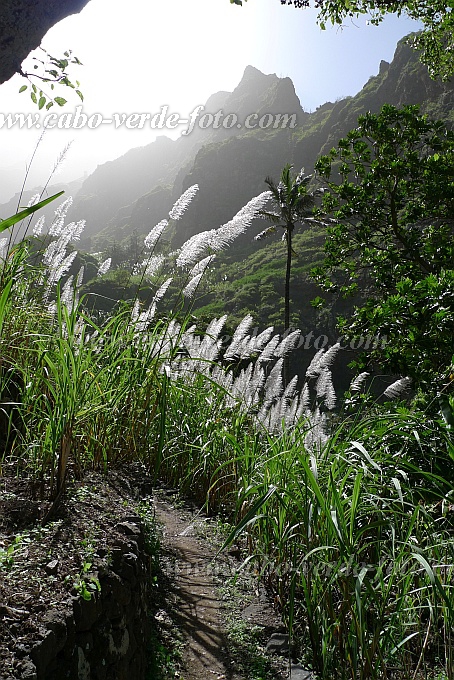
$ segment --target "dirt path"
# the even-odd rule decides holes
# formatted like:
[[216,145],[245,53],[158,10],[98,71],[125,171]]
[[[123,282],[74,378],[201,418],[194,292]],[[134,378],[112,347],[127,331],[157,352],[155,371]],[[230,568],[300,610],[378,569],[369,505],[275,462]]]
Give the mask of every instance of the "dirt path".
[[212,575],[214,553],[206,542],[197,537],[197,523],[202,523],[202,519],[192,518],[172,507],[171,503],[161,497],[154,501],[157,518],[163,528],[163,541],[162,550],[171,564],[173,594],[178,603],[177,624],[187,641],[183,658],[184,672],[180,677],[185,680],[243,680],[243,678],[232,671],[224,634],[221,625],[221,608]]

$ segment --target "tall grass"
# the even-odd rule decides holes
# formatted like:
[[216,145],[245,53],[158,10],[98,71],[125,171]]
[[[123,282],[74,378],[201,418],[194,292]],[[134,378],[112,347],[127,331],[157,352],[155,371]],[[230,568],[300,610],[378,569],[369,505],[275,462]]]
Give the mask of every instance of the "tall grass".
[[311,454],[301,444],[304,431],[268,439],[267,454],[252,476],[246,476],[238,495],[237,514],[241,519],[231,537],[244,528],[252,545],[262,577],[281,603],[300,652],[310,648],[309,659],[320,678],[364,678],[387,677],[386,669],[398,670],[404,677],[412,677],[418,663],[433,665],[434,658],[444,658],[447,677],[452,678],[452,633],[454,610],[453,583],[454,551],[452,516],[452,486],[439,477],[418,468],[407,460],[405,448],[396,454],[391,447],[381,447],[375,433],[396,419],[389,414],[374,419],[366,418],[352,430],[340,425],[321,452]]
[[[230,338],[222,335],[227,317],[213,320],[203,333],[192,324],[191,301],[214,254],[244,230],[266,201],[267,196],[256,197],[226,225],[193,238],[171,257],[181,281],[181,296],[171,313],[158,309],[171,282],[164,257],[154,251],[170,220],[180,219],[197,191],[192,187],[145,239],[143,257],[133,272],[153,291],[146,307],[138,298],[120,303],[111,314],[93,315],[91,302],[81,292],[83,273],[67,276],[75,256],[66,249],[80,234],[82,223],[64,226],[64,208],[58,210],[37,260],[35,242],[11,243],[3,255],[0,312],[1,467],[28,477],[35,493],[48,502],[45,520],[51,516],[62,497],[68,475],[81,475],[89,468],[105,469],[127,461],[141,461],[156,477],[167,480],[215,511],[222,510],[234,523],[228,543],[244,535],[251,562],[283,612],[295,651],[320,678],[359,679],[434,677],[436,670],[453,679],[454,571],[453,513],[453,446],[451,429],[412,407],[367,405],[351,416],[338,409],[330,369],[339,347],[316,353],[299,390],[296,378],[283,389],[282,370],[284,359],[299,340],[297,330],[282,339],[270,328],[254,336],[251,316],[244,319]],[[101,274],[109,263],[100,263]]]

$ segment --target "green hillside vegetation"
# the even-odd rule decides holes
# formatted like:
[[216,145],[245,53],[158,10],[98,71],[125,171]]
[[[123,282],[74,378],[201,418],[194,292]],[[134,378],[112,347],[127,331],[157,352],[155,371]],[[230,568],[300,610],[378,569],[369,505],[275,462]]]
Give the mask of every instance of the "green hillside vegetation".
[[[224,262],[216,263],[206,278],[200,296],[196,301],[195,312],[197,316],[206,319],[228,312],[234,323],[238,322],[248,313],[252,314],[258,326],[275,325],[277,329],[282,329],[283,317],[283,300],[285,261],[286,255],[284,243],[277,236],[273,242],[262,243],[261,249],[250,255],[240,262]],[[299,328],[304,332],[314,328],[315,313],[311,302],[321,290],[308,278],[312,267],[322,262],[324,238],[323,228],[311,228],[301,233],[294,234],[294,249],[298,256],[292,262],[292,326]]]
[[[56,239],[43,245],[42,265],[33,264],[28,240],[12,246],[2,259],[0,305],[1,393],[4,406],[0,414],[0,472],[34,486],[46,511],[43,522],[53,519],[69,479],[93,469],[104,471],[129,461],[145,465],[156,481],[160,478],[231,523],[224,548],[238,541],[279,606],[296,656],[322,680],[383,680],[391,674],[398,680],[415,679],[422,664],[429,680],[453,680],[454,556],[452,505],[454,462],[451,420],[454,401],[447,384],[444,420],[433,403],[404,399],[402,379],[389,385],[379,404],[365,386],[366,373],[355,377],[345,398],[340,400],[330,372],[340,350],[336,345],[314,350],[300,389],[293,380],[284,391],[282,381],[283,360],[298,342],[298,333],[280,337],[273,329],[255,332],[253,318],[244,318],[236,327],[223,316],[195,326],[190,300],[212,280],[238,313],[259,295],[272,304],[285,258],[282,242],[270,243],[247,259],[248,268],[225,262],[218,269],[189,243],[175,259],[177,266],[150,286],[151,300],[128,299],[109,311],[90,313],[80,286],[85,272],[66,278],[73,256],[67,251],[78,234],[74,224],[58,224]],[[313,228],[295,235],[295,247],[302,254],[294,266],[294,291],[322,252],[323,233]],[[130,275],[123,268],[102,276],[100,290],[108,283],[142,286],[162,230],[160,226],[148,234],[144,270]],[[163,277],[174,274],[181,290],[173,293],[177,304],[164,304],[169,279],[161,286]],[[179,221],[196,191],[194,187],[171,211],[173,221]],[[246,222],[256,218],[266,203],[263,195],[242,214]],[[210,244],[217,247],[227,235],[221,230],[210,236]],[[9,561],[0,560],[0,573]]]

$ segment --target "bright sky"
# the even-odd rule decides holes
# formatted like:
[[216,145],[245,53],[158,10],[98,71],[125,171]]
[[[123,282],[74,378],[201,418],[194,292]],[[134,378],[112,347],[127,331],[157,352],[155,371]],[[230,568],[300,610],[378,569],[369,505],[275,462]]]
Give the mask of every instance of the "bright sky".
[[[250,0],[241,7],[229,4],[229,0],[176,0],[155,2],[147,0],[92,0],[80,14],[69,17],[51,29],[43,41],[43,47],[59,58],[67,48],[83,62],[83,67],[72,67],[72,77],[79,80],[84,96],[83,111],[89,115],[100,113],[110,119],[114,113],[158,113],[164,105],[184,118],[215,91],[235,89],[248,63],[264,72],[291,77],[304,110],[310,111],[326,101],[357,93],[372,75],[377,75],[381,59],[391,61],[398,39],[417,28],[416,22],[390,17],[379,27],[369,26],[365,17],[348,23],[342,30],[336,27],[321,31],[316,24],[314,11],[281,6],[279,0]],[[44,183],[59,153],[68,141],[75,140],[55,180],[67,181],[92,171],[97,165],[120,155],[133,146],[145,145],[167,131],[114,129],[113,125],[106,124],[96,129],[47,131],[37,153],[28,187]],[[3,184],[2,201],[19,190],[25,169],[41,131],[5,130],[0,130],[0,155]],[[0,87],[0,113],[38,112],[26,93],[18,94],[23,81],[18,75]],[[59,95],[69,99],[68,104],[56,113],[71,112],[82,102],[66,88],[61,88]]]

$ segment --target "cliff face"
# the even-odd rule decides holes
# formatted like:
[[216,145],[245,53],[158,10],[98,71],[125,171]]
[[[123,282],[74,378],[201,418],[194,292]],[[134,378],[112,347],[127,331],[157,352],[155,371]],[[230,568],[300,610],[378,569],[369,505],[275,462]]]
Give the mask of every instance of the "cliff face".
[[[133,205],[137,199],[160,185],[172,184],[182,159],[176,142],[166,137],[162,136],[148,146],[133,149],[114,161],[110,161],[100,166],[85,180],[68,216],[71,220],[79,219],[82,214],[87,223],[85,238],[106,228],[116,215],[115,223],[111,226],[117,227],[122,223],[125,213],[124,207]],[[127,212],[128,216],[132,211],[132,207]]]
[[290,78],[279,78],[274,74],[266,75],[249,65],[245,70],[242,80],[225,102],[226,112],[232,112],[238,115],[239,120],[243,123],[248,115],[252,113],[257,113],[259,118],[266,113],[276,114],[281,113],[297,114],[298,125],[309,114],[304,114],[299,100],[295,92],[294,86]]
[[[301,130],[300,139],[295,150],[295,163],[301,162],[305,158],[306,165],[312,167],[318,155],[328,152],[342,136],[355,127],[358,116],[368,111],[376,114],[386,102],[397,107],[416,104],[420,105],[421,113],[427,113],[432,117],[454,122],[454,82],[447,83],[431,80],[426,69],[422,67],[418,59],[418,54],[401,40],[397,46],[393,61],[389,64],[381,62],[378,75],[371,77],[357,95],[340,101],[333,105],[331,109],[318,110],[314,115],[317,120],[318,130],[306,126]],[[316,121],[311,121],[313,127]]]
[[[172,247],[179,247],[190,236],[206,229],[217,227],[231,219],[235,213],[253,197],[265,190],[264,179],[268,175],[277,177],[292,154],[292,132],[284,130],[265,141],[252,134],[241,137],[234,137],[223,142],[204,146],[197,155],[191,169],[183,179],[181,191],[196,183],[200,186],[197,203],[193,204],[178,228],[172,235]],[[258,228],[241,237],[235,241],[235,249],[249,247],[253,235],[263,229],[262,223]],[[180,189],[174,195],[180,194]]]

